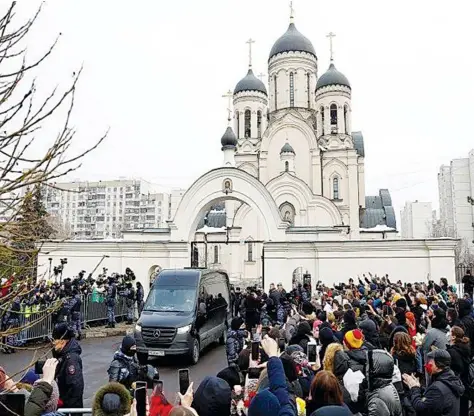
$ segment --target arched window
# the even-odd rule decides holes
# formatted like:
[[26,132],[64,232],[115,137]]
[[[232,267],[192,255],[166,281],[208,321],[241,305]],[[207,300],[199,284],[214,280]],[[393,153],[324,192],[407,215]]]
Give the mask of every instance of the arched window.
[[294,76],[293,72],[290,72],[289,81],[290,79],[290,107],[294,107]]
[[247,260],[248,262],[252,262],[254,261],[253,254],[253,242],[254,241],[250,240],[248,241],[247,242]]
[[348,114],[348,107],[346,104],[344,107],[344,120],[345,130],[346,134],[350,134],[349,131]]
[[307,107],[310,108],[311,108],[311,96],[310,79],[310,73],[308,73],[306,74],[307,80]]
[[250,110],[246,110],[245,113],[245,129],[244,127],[245,134],[245,138],[250,138],[251,136],[251,112]]
[[258,138],[262,137],[261,136],[262,130],[261,132],[262,126],[262,112],[259,110],[257,113],[257,130]]
[[238,110],[236,113],[236,124],[237,138],[241,139],[240,138],[240,118]]
[[330,115],[331,125],[333,126],[337,126],[337,106],[336,104],[332,104],[330,107]]
[[277,96],[278,92],[277,85],[277,76],[275,75],[273,79],[274,81],[274,92],[275,106],[275,110],[277,110]]
[[289,162],[287,161],[285,161],[285,172],[288,172],[289,170]]
[[333,199],[335,200],[339,200],[339,179],[336,177],[334,177],[333,180]]
[[214,247],[214,263],[217,264],[219,263],[219,248],[216,244]]
[[324,129],[325,131],[325,111],[323,105],[321,108],[320,106],[321,119],[322,125],[321,129],[322,127],[322,134],[326,133],[325,132]]

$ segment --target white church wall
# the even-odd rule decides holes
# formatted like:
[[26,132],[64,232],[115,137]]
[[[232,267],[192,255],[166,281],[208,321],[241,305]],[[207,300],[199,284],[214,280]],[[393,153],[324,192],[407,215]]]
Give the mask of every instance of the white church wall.
[[[254,92],[240,92],[234,99],[234,131],[238,139],[243,139],[246,137],[245,132],[245,111],[250,110],[251,133],[249,138],[257,138],[262,136],[267,126],[267,119],[266,115],[267,111],[267,100],[265,94]],[[260,110],[261,114],[261,126],[259,132],[257,120],[257,115]]]
[[445,276],[452,283],[455,279],[454,254],[455,240],[444,239],[442,240],[393,240],[371,241],[340,241],[330,242],[266,243],[265,248],[265,289],[273,281],[282,281],[285,287],[290,288],[292,283],[292,273],[298,267],[304,267],[312,276],[314,283],[319,280],[331,285],[369,272],[380,275],[388,274],[394,280],[405,282],[426,281],[428,275],[435,280]]
[[268,180],[270,180],[281,174],[284,169],[283,163],[280,159],[280,153],[281,149],[287,141],[293,148],[295,152],[295,159],[294,163],[296,176],[308,184],[311,184],[311,160],[310,147],[307,139],[302,131],[296,128],[290,127],[278,129],[272,137],[268,148],[267,159],[267,166]]

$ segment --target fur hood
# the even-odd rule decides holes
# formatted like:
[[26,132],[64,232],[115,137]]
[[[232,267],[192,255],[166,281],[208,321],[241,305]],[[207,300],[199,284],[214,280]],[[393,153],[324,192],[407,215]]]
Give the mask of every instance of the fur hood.
[[[118,383],[111,382],[100,388],[95,395],[93,402],[93,412],[94,416],[118,416],[127,415],[130,413],[131,405],[131,398],[130,394],[124,386]],[[120,397],[120,410],[117,412],[107,412],[102,409],[102,404],[104,396],[109,393],[116,394]]]

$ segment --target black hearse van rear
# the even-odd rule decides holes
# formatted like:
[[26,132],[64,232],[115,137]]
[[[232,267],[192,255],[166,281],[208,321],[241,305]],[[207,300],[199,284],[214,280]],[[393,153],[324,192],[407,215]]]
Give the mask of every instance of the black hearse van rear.
[[228,275],[224,271],[197,269],[181,269],[177,270],[164,270],[159,273],[150,290],[143,310],[135,328],[134,334],[136,339],[138,352],[147,352],[149,358],[176,355],[186,355],[193,364],[197,363],[203,349],[215,341],[225,344],[228,324],[231,319],[229,281]]

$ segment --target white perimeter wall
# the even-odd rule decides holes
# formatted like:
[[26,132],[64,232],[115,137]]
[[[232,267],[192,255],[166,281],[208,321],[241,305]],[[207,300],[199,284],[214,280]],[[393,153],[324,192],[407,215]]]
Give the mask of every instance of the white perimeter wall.
[[434,240],[392,240],[370,241],[342,241],[287,243],[265,243],[265,289],[272,282],[276,283],[281,281],[285,287],[291,287],[293,271],[301,266],[312,275],[313,284],[320,280],[329,285],[341,282],[346,282],[350,277],[370,273],[381,276],[387,274],[395,281],[400,280],[404,282],[426,281],[428,275],[437,282],[442,277],[446,277],[450,283],[455,283],[454,250],[456,240],[446,239]]
[[[288,242],[265,242],[265,289],[272,283],[282,282],[287,289],[291,288],[293,271],[299,267],[312,274],[314,284],[319,280],[330,285],[341,282],[346,282],[349,278],[369,272],[381,276],[388,273],[391,279],[411,282],[427,280],[428,275],[437,282],[442,277],[446,277],[450,283],[455,283],[454,250],[456,239],[431,239],[427,240],[391,240]],[[53,258],[53,267],[59,264],[60,259],[65,257],[69,260],[63,277],[76,276],[83,269],[89,274],[104,255],[108,255],[94,275],[95,278],[102,271],[102,267],[107,267],[110,273],[115,272],[124,273],[126,267],[131,267],[147,292],[149,285],[149,276],[155,265],[164,268],[182,268],[190,265],[189,244],[152,241],[126,241],[116,242],[72,241],[70,242],[45,243],[39,256],[39,277],[48,276],[49,257]],[[255,260],[254,269],[260,262],[260,250],[254,252]],[[222,259],[219,267],[226,268],[226,260]],[[248,277],[259,277],[256,270]]]

